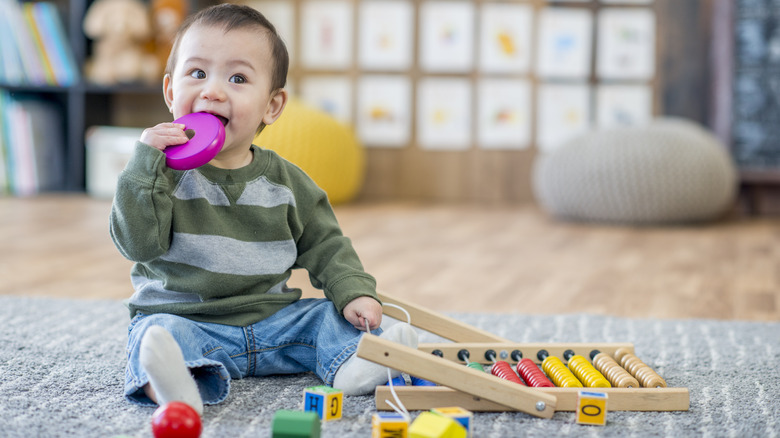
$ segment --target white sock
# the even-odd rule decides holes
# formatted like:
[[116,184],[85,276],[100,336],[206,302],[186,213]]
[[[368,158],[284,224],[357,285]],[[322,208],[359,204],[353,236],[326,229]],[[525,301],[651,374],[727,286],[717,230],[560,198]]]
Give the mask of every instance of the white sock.
[[161,406],[173,401],[179,401],[189,404],[200,416],[203,411],[203,404],[195,381],[185,364],[180,347],[170,333],[164,328],[160,326],[150,326],[145,333],[141,341],[139,356],[140,362],[149,377],[149,382],[154,391],[159,405]]
[[[336,373],[333,384],[334,388],[342,390],[345,395],[360,395],[367,394],[374,390],[376,386],[383,384],[388,381],[387,368],[367,360],[360,358],[354,354],[343,363]],[[416,331],[407,323],[399,323],[394,325],[380,335],[381,338],[416,349],[418,345],[418,339]],[[391,369],[391,376],[395,379],[401,372]]]

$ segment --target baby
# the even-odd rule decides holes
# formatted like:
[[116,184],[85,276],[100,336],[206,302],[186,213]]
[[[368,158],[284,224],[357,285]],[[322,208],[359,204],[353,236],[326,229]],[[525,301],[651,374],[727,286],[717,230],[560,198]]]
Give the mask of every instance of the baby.
[[[135,263],[130,274],[135,292],[127,302],[132,319],[129,328],[125,393],[132,402],[151,405],[183,400],[202,414],[203,404],[219,403],[227,397],[230,379],[312,371],[325,382],[351,395],[368,393],[387,380],[387,369],[354,356],[362,331],[369,328],[382,337],[416,348],[417,334],[408,324],[397,324],[381,333],[382,306],[377,298],[374,278],[365,272],[349,239],[343,235],[325,193],[302,171],[273,152],[252,145],[255,135],[281,115],[289,96],[284,88],[288,65],[287,49],[271,22],[253,8],[221,3],[189,17],[177,34],[163,78],[164,100],[175,118],[194,112],[208,112],[218,117],[225,126],[226,140],[220,153],[204,167],[186,171],[172,170],[165,165],[164,148],[189,141],[182,124],[161,123],[144,131],[125,170],[120,176],[110,218],[110,234],[121,254]],[[323,290],[327,299],[301,299],[301,290],[287,287],[292,268],[306,268],[313,285]]]

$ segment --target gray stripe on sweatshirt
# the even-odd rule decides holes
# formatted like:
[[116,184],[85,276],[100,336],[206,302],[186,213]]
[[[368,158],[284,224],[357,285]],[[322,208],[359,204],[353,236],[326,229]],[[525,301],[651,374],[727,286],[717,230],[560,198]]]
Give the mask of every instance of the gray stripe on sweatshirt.
[[[161,280],[150,279],[142,276],[133,276],[132,281],[135,291],[128,301],[128,303],[139,307],[161,305],[175,303],[198,303],[203,301],[201,297],[195,293],[178,292],[165,289]],[[272,294],[280,294],[292,291],[293,290],[288,288],[285,280],[273,286],[265,293]]]
[[221,206],[229,206],[230,202],[221,187],[211,182],[198,172],[193,170],[185,173],[175,190],[173,196],[178,199],[182,200],[205,199],[212,205]]
[[227,237],[210,235],[200,235],[184,233],[174,233],[169,251],[161,257],[162,260],[194,266],[206,270],[217,273],[249,276],[254,275],[264,275],[284,273],[293,266],[297,257],[297,249],[294,240],[259,242],[247,242]]
[[248,183],[247,187],[237,201],[237,205],[246,205],[259,206],[268,208],[286,204],[293,206],[296,205],[294,196],[292,192],[288,187],[272,183],[264,176]]

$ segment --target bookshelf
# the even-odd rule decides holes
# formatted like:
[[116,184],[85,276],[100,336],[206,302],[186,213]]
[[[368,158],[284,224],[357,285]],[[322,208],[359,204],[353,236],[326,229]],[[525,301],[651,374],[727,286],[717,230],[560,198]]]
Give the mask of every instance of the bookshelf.
[[[84,34],[82,27],[84,17],[93,0],[46,0],[55,5],[64,26],[67,40],[79,69],[79,80],[73,84],[61,86],[54,85],[16,84],[0,83],[0,90],[9,93],[13,98],[27,99],[32,98],[41,100],[53,106],[62,116],[61,131],[64,135],[61,169],[64,175],[64,182],[54,190],[58,191],[81,192],[85,190],[85,133],[90,126],[101,125],[128,125],[149,126],[157,122],[159,118],[155,118],[161,111],[166,114],[161,95],[161,84],[127,84],[104,86],[89,83],[83,76],[83,65],[91,53],[92,42]],[[134,118],[123,115],[120,107],[129,101],[134,108],[142,107],[143,111],[134,111],[138,115]],[[190,10],[196,10],[211,4],[208,0],[189,0]]]

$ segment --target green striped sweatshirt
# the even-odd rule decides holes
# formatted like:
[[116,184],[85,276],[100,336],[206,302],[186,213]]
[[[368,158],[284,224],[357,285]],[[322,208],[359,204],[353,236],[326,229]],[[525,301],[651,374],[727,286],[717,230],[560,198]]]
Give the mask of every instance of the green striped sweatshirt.
[[167,168],[163,152],[139,142],[126,168],[120,175],[110,217],[110,233],[115,244],[124,257],[135,262],[131,272],[134,293],[126,303],[132,316],[138,313],[170,313],[198,321],[245,326],[266,318],[282,308],[300,299],[302,290],[286,286],[293,269],[306,269],[314,286],[322,290],[341,313],[348,302],[360,296],[377,298],[375,279],[365,272],[350,240],[343,235],[325,193],[300,169],[272,151],[252,146],[253,161],[243,168],[228,170],[207,165],[194,170],[178,171]]

